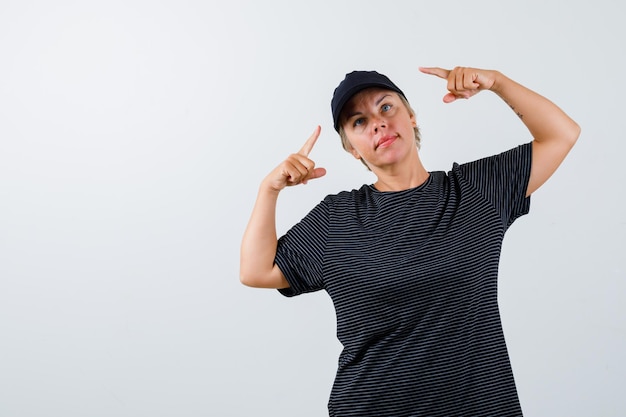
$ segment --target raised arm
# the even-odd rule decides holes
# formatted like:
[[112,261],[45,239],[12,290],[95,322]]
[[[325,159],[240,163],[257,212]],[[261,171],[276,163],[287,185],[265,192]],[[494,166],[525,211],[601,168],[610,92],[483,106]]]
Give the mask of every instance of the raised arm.
[[510,79],[498,71],[461,67],[457,67],[452,70],[447,70],[440,68],[419,68],[422,72],[434,75],[447,80],[448,93],[444,97],[444,102],[449,103],[459,98],[468,98],[483,90],[491,90],[503,99],[515,112],[529,130],[533,138],[532,161],[530,177],[526,194],[528,196],[538,189],[554,173],[576,142],[580,133],[580,127],[556,105],[546,98]]
[[276,218],[276,205],[279,193],[286,187],[305,183],[309,180],[321,177],[326,173],[325,168],[316,168],[314,163],[308,156],[319,136],[321,128],[318,126],[299,151],[291,155],[271,172],[261,183],[253,210],[242,240],[240,256],[240,280],[244,285],[261,288],[285,288],[290,287],[281,271],[274,262],[277,247]]

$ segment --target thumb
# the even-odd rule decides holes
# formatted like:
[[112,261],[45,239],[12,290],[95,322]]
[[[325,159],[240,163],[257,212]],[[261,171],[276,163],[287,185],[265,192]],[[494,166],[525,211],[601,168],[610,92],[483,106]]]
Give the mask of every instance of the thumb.
[[310,180],[322,177],[327,174],[325,173],[327,172],[325,168],[314,168],[305,179],[302,183],[305,184]]
[[447,93],[443,98],[443,102],[447,104],[447,103],[451,103],[457,100],[457,96],[451,93]]
[[311,174],[312,175],[308,178],[310,179],[312,179],[319,178],[325,176],[327,172],[325,168],[320,168],[315,168]]

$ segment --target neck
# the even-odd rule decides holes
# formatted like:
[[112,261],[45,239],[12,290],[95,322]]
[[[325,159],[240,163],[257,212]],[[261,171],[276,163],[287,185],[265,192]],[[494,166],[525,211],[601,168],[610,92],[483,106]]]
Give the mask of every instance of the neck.
[[374,171],[378,179],[374,184],[376,189],[383,192],[388,191],[402,191],[422,185],[430,176],[429,172],[423,166],[420,159],[416,153],[416,158],[411,158],[410,163],[404,164],[400,166],[395,165],[387,168],[380,168]]

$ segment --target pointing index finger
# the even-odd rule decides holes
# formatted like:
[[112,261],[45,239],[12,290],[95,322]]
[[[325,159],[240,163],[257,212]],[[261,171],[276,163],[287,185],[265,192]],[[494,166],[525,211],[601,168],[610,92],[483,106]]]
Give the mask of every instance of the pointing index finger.
[[434,75],[438,77],[443,79],[447,79],[450,73],[450,70],[442,69],[444,68],[434,67],[419,67],[420,71],[426,74]]
[[313,133],[307,140],[303,146],[297,153],[304,156],[308,156],[316,142],[320,134],[321,128],[320,126],[317,126],[314,131]]

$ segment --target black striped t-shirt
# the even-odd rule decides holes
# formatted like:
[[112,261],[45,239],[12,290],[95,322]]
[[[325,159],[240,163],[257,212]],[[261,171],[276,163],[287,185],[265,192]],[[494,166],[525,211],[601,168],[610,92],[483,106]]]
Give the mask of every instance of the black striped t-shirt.
[[532,147],[529,143],[498,155],[460,165],[454,164],[450,172],[431,172],[428,181],[416,188],[395,192],[380,192],[371,186],[328,196],[280,239],[275,261],[291,286],[280,292],[288,296],[325,289],[333,301],[337,319],[337,335],[343,347],[328,406],[331,417],[472,416],[522,416],[502,329],[497,300],[497,275],[502,242],[505,232],[516,218],[528,212],[530,199],[525,196],[530,172]]

